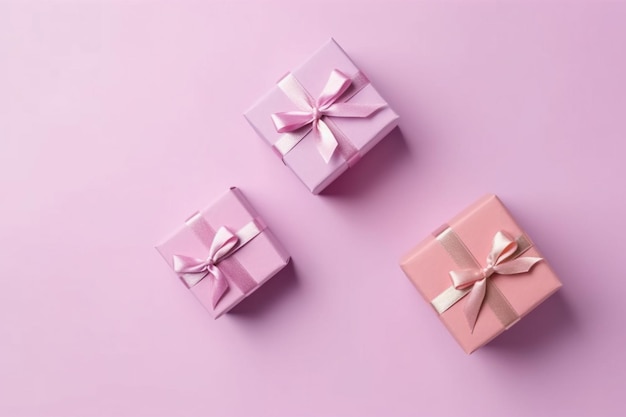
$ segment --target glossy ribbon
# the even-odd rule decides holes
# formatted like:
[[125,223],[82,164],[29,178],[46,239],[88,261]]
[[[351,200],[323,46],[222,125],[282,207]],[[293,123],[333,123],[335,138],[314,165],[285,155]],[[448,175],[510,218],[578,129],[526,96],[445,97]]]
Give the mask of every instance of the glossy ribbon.
[[337,149],[349,163],[358,153],[356,148],[330,119],[336,117],[365,118],[386,106],[386,104],[362,104],[346,102],[370,82],[360,71],[353,79],[335,68],[330,74],[328,81],[317,99],[313,98],[291,73],[286,76],[278,83],[278,87],[282,90],[299,110],[275,113],[271,116],[277,132],[284,133],[273,146],[283,158],[294,147],[311,131],[317,144],[318,151],[327,164]]
[[507,327],[517,321],[518,315],[494,284],[493,286],[489,279],[493,274],[512,275],[527,273],[537,263],[543,259],[538,257],[521,257],[532,245],[528,239],[523,235],[514,240],[508,234],[502,231],[497,232],[493,238],[492,247],[487,257],[485,267],[481,267],[456,234],[449,226],[436,234],[436,238],[448,252],[461,269],[448,272],[453,285],[432,300],[431,303],[440,314],[468,295],[464,308],[464,312],[469,326],[473,330],[484,302],[488,303],[500,321]]
[[266,226],[257,219],[251,221],[235,233],[222,225],[215,233],[206,220],[198,213],[187,221],[187,226],[191,228],[208,248],[208,255],[204,260],[181,255],[173,255],[173,267],[186,285],[190,288],[204,279],[210,279],[211,304],[214,309],[220,300],[228,290],[231,282],[245,294],[251,291],[256,286],[256,282],[239,262],[230,256],[262,232]]

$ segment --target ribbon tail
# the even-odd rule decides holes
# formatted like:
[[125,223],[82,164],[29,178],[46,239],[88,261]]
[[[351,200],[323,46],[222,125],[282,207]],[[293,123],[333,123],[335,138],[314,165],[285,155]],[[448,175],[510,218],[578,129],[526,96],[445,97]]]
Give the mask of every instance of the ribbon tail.
[[218,303],[227,291],[229,289],[229,285],[223,274],[214,268],[211,273],[212,278],[210,281],[211,285],[209,290],[211,294],[211,301],[212,307],[214,310]]
[[485,298],[486,292],[487,279],[482,279],[474,284],[467,298],[464,308],[464,312],[470,328],[472,333],[475,327],[483,302]]
[[366,118],[388,105],[384,104],[365,104],[345,102],[335,103],[323,109],[323,114],[332,117],[357,118]]
[[521,258],[514,259],[495,266],[494,269],[495,272],[502,275],[510,275],[526,273],[530,271],[534,265],[541,261],[544,258],[536,257],[519,257]]
[[329,163],[334,153],[338,146],[338,143],[334,135],[326,123],[322,120],[318,120],[313,126],[313,133],[315,134],[318,141],[317,146],[319,152],[326,163]]

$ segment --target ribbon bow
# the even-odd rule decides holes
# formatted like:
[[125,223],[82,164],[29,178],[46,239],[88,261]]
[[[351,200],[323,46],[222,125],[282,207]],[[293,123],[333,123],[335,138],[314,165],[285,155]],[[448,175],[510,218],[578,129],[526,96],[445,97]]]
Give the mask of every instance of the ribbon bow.
[[315,99],[297,82],[290,83],[287,91],[283,89],[290,99],[299,109],[293,111],[274,113],[271,117],[276,128],[279,133],[293,132],[306,126],[311,125],[314,137],[317,142],[318,149],[325,162],[328,163],[339,144],[335,135],[322,117],[356,117],[363,118],[368,117],[375,112],[385,106],[384,104],[361,104],[341,102],[339,100],[352,84],[352,79],[337,69],[333,69],[328,80],[319,97]]
[[494,237],[491,250],[487,258],[486,268],[478,269],[469,269],[458,271],[450,271],[450,276],[454,287],[459,290],[471,288],[464,309],[465,315],[472,330],[473,330],[486,295],[487,279],[494,274],[507,275],[521,274],[529,271],[537,263],[543,259],[539,257],[515,257],[518,247],[518,243],[503,231],[498,231]]
[[179,255],[173,255],[173,267],[176,272],[179,273],[184,282],[190,287],[195,285],[207,276],[211,278],[212,285],[211,292],[212,290],[211,299],[213,309],[229,288],[228,282],[218,265],[221,260],[233,253],[239,242],[239,238],[231,232],[225,227],[220,227],[217,231],[210,246],[208,256],[205,260]]

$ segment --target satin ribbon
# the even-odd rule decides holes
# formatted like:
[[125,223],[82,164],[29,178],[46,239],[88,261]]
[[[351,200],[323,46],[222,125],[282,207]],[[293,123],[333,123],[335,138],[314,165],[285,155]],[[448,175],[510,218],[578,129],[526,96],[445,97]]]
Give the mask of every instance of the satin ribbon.
[[471,331],[473,332],[480,312],[486,299],[504,326],[509,326],[516,321],[518,315],[495,285],[490,285],[490,279],[494,274],[505,275],[514,275],[528,273],[534,265],[543,259],[539,257],[520,257],[533,245],[523,235],[518,238],[514,239],[504,231],[498,231],[493,238],[491,249],[486,259],[486,267],[481,267],[469,251],[449,226],[435,236],[438,240],[462,269],[450,271],[449,274],[453,285],[433,299],[431,303],[440,314],[445,311],[461,299],[468,295],[464,308],[464,313]]
[[367,118],[387,104],[369,104],[347,103],[348,100],[369,83],[366,77],[360,72],[353,79],[337,69],[333,69],[325,86],[317,99],[313,98],[291,73],[286,76],[278,83],[279,87],[295,105],[299,109],[285,112],[274,113],[271,117],[276,129],[280,133],[286,133],[274,144],[274,148],[284,157],[294,147],[311,131],[317,144],[318,151],[327,164],[338,148],[344,148],[343,156],[349,161],[358,152],[349,140],[329,119],[334,117],[353,118]]
[[230,287],[229,281],[236,286],[245,294],[251,291],[257,284],[241,264],[235,259],[230,256],[262,232],[265,227],[257,218],[247,224],[235,234],[222,225],[215,233],[206,220],[199,213],[188,220],[187,224],[196,234],[208,248],[208,254],[205,260],[181,255],[173,255],[173,268],[179,275],[185,284],[190,288],[197,284],[204,279],[210,279],[211,304],[214,309]]

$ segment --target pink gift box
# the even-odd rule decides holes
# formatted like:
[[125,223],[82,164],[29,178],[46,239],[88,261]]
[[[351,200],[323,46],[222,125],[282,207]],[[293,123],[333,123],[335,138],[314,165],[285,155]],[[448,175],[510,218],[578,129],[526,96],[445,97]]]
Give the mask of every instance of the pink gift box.
[[[251,125],[257,132],[277,153],[314,195],[319,193],[367,152],[393,129],[398,123],[398,116],[390,107],[337,43],[332,38],[303,64],[279,81],[272,89],[244,114]],[[381,106],[376,111],[366,116],[355,117],[317,116],[321,121],[328,124],[339,145],[327,163],[318,148],[318,139],[311,123],[294,132],[279,133],[273,119],[273,115],[283,112],[291,112],[299,110],[297,103],[289,97],[281,86],[292,77],[309,95],[314,100],[318,97],[321,91],[325,91],[332,72],[343,75],[353,81],[344,95],[338,98],[338,102],[344,102],[354,107]],[[282,145],[294,140],[297,144],[285,152]]]
[[[233,187],[205,209],[192,215],[181,227],[156,248],[168,264],[215,319],[231,309],[287,265],[290,257],[271,231],[267,227],[239,189]],[[220,289],[226,287],[226,291],[219,297]],[[218,249],[212,256],[212,246]]]
[[[432,305],[441,320],[465,351],[469,354],[487,343],[514,324],[560,288],[562,284],[541,254],[495,195],[487,195],[466,209],[423,241],[402,258],[400,266],[428,303]],[[472,323],[472,312],[477,305],[478,317]],[[484,288],[484,298],[480,297]]]

